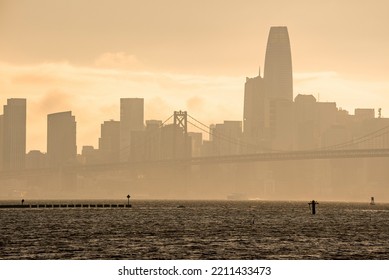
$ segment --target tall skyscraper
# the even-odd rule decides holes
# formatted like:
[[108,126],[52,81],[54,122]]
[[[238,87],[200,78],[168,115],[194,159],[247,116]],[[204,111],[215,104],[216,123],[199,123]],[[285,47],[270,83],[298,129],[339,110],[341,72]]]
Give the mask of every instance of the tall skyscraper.
[[244,136],[248,140],[257,142],[259,139],[264,137],[264,130],[266,118],[265,113],[265,101],[266,103],[264,81],[260,74],[256,77],[252,78],[246,78],[245,88],[244,95],[244,114],[243,118]]
[[280,99],[293,101],[293,87],[292,66],[291,51],[289,37],[287,27],[283,26],[278,26],[276,27],[271,27],[268,38],[265,60],[264,77],[267,95],[272,99]]
[[3,170],[16,170],[25,168],[26,148],[26,99],[13,98],[7,100],[7,105],[4,105],[3,126],[3,137],[2,141],[3,153]]
[[71,110],[66,112],[61,112],[57,113],[49,114],[47,120],[47,153],[48,163],[49,167],[59,167],[65,165],[70,165],[75,163],[77,153],[76,138],[76,125],[75,116],[72,116]]
[[252,78],[246,78],[245,88],[243,126],[245,142],[249,143],[247,148],[247,152],[253,152],[275,148],[290,148],[290,143],[285,140],[285,136],[289,131],[289,124],[292,117],[293,88],[292,73],[292,64],[289,37],[287,27],[271,27],[268,38],[265,60],[264,77],[262,78],[260,74],[256,77]]
[[144,98],[121,98],[120,101],[120,161],[124,162],[129,160],[131,145],[131,131],[144,131]]
[[3,136],[4,138],[3,129],[3,115],[0,115],[0,170],[3,170]]

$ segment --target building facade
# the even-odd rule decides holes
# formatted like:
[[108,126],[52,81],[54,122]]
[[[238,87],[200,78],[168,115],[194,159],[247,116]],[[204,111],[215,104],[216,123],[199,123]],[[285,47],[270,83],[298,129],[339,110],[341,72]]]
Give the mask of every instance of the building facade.
[[2,142],[2,148],[3,170],[16,170],[25,168],[26,152],[26,99],[17,98],[7,99],[7,103],[4,107],[4,111],[2,128],[3,132]]
[[101,136],[99,139],[99,150],[102,162],[109,163],[119,162],[120,158],[120,121],[109,120],[111,121],[105,121],[101,126]]
[[268,38],[265,59],[264,75],[262,79],[260,74],[254,78],[246,78],[244,97],[243,130],[244,139],[248,144],[245,153],[251,153],[269,150],[279,150],[292,149],[294,140],[286,136],[291,133],[291,121],[293,117],[293,82],[291,52],[288,32],[287,27],[281,26],[271,27]]
[[293,85],[292,64],[290,42],[287,26],[276,26],[271,28],[269,33],[266,51],[264,71],[264,78],[266,86],[266,92],[270,99],[279,99],[293,101]]
[[121,98],[120,101],[120,161],[123,162],[128,161],[131,153],[131,133],[134,131],[144,131],[144,98]]
[[71,110],[66,112],[62,112],[50,114],[47,117],[47,153],[48,167],[53,168],[61,167],[62,166],[75,164],[76,160],[77,153],[76,136],[76,125],[75,116],[73,116]]

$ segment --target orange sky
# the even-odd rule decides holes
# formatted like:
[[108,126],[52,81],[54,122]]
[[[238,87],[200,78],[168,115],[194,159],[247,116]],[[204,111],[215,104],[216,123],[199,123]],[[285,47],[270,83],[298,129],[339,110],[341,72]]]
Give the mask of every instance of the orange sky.
[[382,108],[383,115],[389,118],[389,83],[388,79],[389,59],[389,18],[387,14],[389,4],[386,0],[365,2],[348,0],[342,1],[300,1],[222,1],[218,0],[198,1],[172,0],[157,1],[105,0],[17,0],[0,0],[0,105],[5,104],[8,97],[24,97],[28,99],[28,113],[27,149],[46,150],[46,114],[70,109],[76,114],[79,151],[82,145],[96,145],[101,123],[105,120],[119,118],[119,97],[145,97],[145,119],[165,119],[175,110],[186,110],[203,122],[210,123],[242,119],[244,82],[246,76],[256,76],[259,67],[263,68],[267,36],[271,25],[288,25],[291,44],[294,75],[294,93],[320,95],[320,101],[333,101],[350,112],[359,107]]

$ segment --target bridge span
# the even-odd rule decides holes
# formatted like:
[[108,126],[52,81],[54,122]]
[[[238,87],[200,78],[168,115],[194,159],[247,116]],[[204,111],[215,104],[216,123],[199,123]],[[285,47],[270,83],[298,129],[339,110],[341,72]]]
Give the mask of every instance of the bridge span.
[[253,162],[276,161],[310,160],[331,159],[354,158],[366,158],[389,157],[389,149],[356,149],[354,150],[321,150],[299,151],[273,152],[250,154],[229,155],[202,157],[196,157],[176,159],[153,160],[147,161],[131,161],[119,163],[77,165],[65,166],[60,169],[47,168],[18,170],[4,171],[0,172],[0,178],[22,176],[31,174],[41,174],[57,172],[61,172],[81,173],[90,171],[94,172],[98,171],[121,170],[146,167],[171,166],[171,167],[183,165],[189,166],[194,165],[225,164],[230,163]]
[[355,150],[323,150],[301,151],[271,152],[251,154],[230,155],[201,157],[196,157],[177,159],[170,159],[147,161],[131,161],[122,163],[102,164],[95,164],[79,166],[74,166],[66,168],[77,172],[90,171],[101,171],[113,169],[128,169],[147,166],[166,166],[189,165],[200,165],[217,164],[234,163],[247,162],[280,161],[303,160],[337,159],[346,158],[366,158],[389,157],[389,149],[357,149]]

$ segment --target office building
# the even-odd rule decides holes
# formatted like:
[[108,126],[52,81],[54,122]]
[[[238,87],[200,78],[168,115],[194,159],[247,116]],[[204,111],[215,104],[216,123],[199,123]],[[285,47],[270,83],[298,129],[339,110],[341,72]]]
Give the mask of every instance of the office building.
[[145,147],[145,159],[148,160],[155,160],[160,159],[161,155],[161,135],[162,121],[160,120],[147,120],[146,123],[146,142],[144,143]]
[[120,121],[109,120],[111,121],[105,121],[101,126],[101,136],[99,139],[99,150],[102,162],[109,163],[119,162],[120,156]]
[[202,134],[203,133],[197,132],[188,132],[188,136],[190,137],[191,141],[191,147],[192,157],[200,157],[201,155],[201,148],[203,143]]
[[76,160],[77,151],[76,140],[76,125],[75,116],[73,116],[71,110],[66,112],[61,112],[57,113],[49,114],[47,118],[47,151],[48,167],[52,168],[75,164]]
[[191,156],[191,138],[185,133],[183,128],[177,125],[173,124],[169,124],[161,128],[161,149],[160,151],[161,159],[180,159],[187,158]]
[[131,131],[144,131],[144,98],[121,98],[120,101],[120,162],[128,161],[131,151]]
[[161,153],[161,133],[162,121],[158,120],[147,120],[145,130],[141,131],[131,131],[131,145],[130,161],[135,161],[156,160],[160,159]]
[[242,137],[242,121],[224,121],[223,124],[216,124],[213,133],[213,139],[215,151],[215,155],[221,156],[222,155],[235,155],[239,154],[244,146],[243,142],[241,141]]
[[98,164],[102,162],[102,158],[99,149],[95,149],[94,147],[89,145],[84,145],[86,146],[82,146],[82,148],[81,155],[77,155],[77,162],[83,164],[87,165],[90,164]]
[[46,154],[45,154],[38,150],[32,150],[28,152],[26,156],[26,168],[29,169],[36,169],[45,168],[46,166]]
[[298,94],[294,101],[294,123],[295,128],[294,137],[294,148],[298,150],[303,150],[316,149],[319,147],[320,139],[320,135],[318,113],[318,104],[315,97],[312,95],[306,95]]
[[6,170],[16,170],[25,168],[26,148],[26,99],[13,98],[7,100],[7,105],[4,105],[3,126],[2,130],[3,130],[2,148],[3,169]]
[[374,109],[356,108],[354,112],[356,122],[357,121],[362,121],[367,120],[374,119],[375,115],[375,111]]
[[287,137],[291,131],[291,124],[293,116],[293,87],[292,64],[289,37],[287,27],[281,26],[277,27],[271,27],[268,38],[265,58],[264,77],[262,78],[260,74],[256,77],[252,78],[246,78],[244,97],[243,129],[244,141],[248,144],[246,149],[243,152],[253,153],[271,149],[293,149],[293,141],[291,137]]
[[266,93],[270,99],[280,99],[293,101],[293,84],[292,67],[291,50],[287,26],[278,26],[276,27],[271,27],[268,38],[265,60],[264,73],[264,77],[266,88]]
[[260,143],[261,139],[264,139],[266,135],[265,127],[268,127],[268,119],[266,113],[266,105],[267,99],[265,96],[265,90],[264,81],[260,74],[254,78],[246,78],[245,88],[244,93],[244,108],[243,125],[245,141],[246,141],[254,145]]
[[0,115],[0,171],[3,170],[3,139],[4,135],[3,130],[3,115]]

